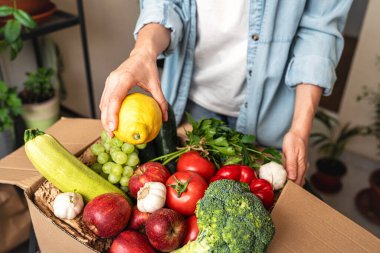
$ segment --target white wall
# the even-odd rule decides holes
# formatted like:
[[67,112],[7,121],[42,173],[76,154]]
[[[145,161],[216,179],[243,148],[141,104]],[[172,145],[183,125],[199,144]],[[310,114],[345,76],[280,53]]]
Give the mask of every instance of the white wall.
[[[114,69],[128,56],[134,44],[133,33],[134,26],[139,14],[139,5],[138,0],[114,0],[110,1],[102,0],[84,0],[84,8],[90,58],[96,107],[98,106],[106,77]],[[88,99],[84,65],[82,51],[79,26],[75,26],[52,34],[52,38],[57,42],[63,57],[64,66],[63,79],[67,94],[67,98],[62,104],[83,115],[90,116],[90,108]],[[53,2],[61,9],[72,13],[76,13],[76,0],[54,0]],[[99,118],[99,111],[97,107],[98,113]]]
[[[85,15],[94,90],[95,104],[99,103],[105,80],[109,73],[114,69],[129,55],[134,43],[132,32],[140,10],[138,0],[84,0]],[[375,64],[376,56],[380,56],[380,0],[368,1],[367,11],[359,37],[357,48],[351,69],[338,118],[343,122],[350,122],[363,125],[372,123],[373,107],[365,102],[357,102],[356,97],[360,92],[363,85],[375,87],[380,81],[380,69]],[[63,104],[82,115],[90,116],[90,111],[87,92],[81,42],[79,30],[79,25],[51,34],[52,38],[58,43],[65,67],[63,75],[63,79],[68,95]],[[2,65],[6,80],[10,80],[11,86],[19,85],[25,78],[24,72],[36,67],[30,43],[26,43],[25,48],[13,63],[1,56]],[[348,146],[349,150],[378,161],[380,160],[376,147],[377,143],[374,137],[359,137]],[[76,14],[76,0],[52,0],[58,8]],[[355,22],[346,29],[346,33],[356,36],[358,35],[358,28]],[[363,12],[360,5],[354,14]],[[354,4],[359,2],[362,0],[356,0]]]
[[[365,101],[357,102],[356,98],[361,92],[362,86],[366,85],[375,89],[380,82],[380,66],[376,66],[376,56],[380,56],[380,30],[379,26],[380,22],[380,1],[376,0],[373,0],[368,3],[367,11],[352,64],[341,107],[339,114],[339,119],[343,122],[352,122],[353,125],[368,125],[372,122],[374,114],[374,107]],[[358,153],[375,160],[380,161],[380,158],[376,147],[377,143],[375,137],[372,136],[368,137],[359,137],[349,144],[348,149],[354,152]]]

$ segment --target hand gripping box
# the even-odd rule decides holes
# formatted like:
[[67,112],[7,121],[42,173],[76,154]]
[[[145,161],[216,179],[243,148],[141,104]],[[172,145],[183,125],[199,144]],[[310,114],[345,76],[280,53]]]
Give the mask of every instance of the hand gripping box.
[[[267,252],[283,253],[290,252],[324,253],[333,252],[380,252],[380,239],[358,225],[300,187],[292,182],[288,182],[282,192],[271,214],[276,230],[275,236]],[[0,182],[15,185],[24,189],[38,243],[42,253],[63,253],[72,252],[79,253],[98,252],[73,236],[64,226],[59,225],[37,207],[34,201],[34,193],[43,181],[40,175],[29,161],[22,147],[0,161]],[[54,136],[73,154],[79,155],[99,137],[102,128],[100,120],[63,118],[46,131]]]

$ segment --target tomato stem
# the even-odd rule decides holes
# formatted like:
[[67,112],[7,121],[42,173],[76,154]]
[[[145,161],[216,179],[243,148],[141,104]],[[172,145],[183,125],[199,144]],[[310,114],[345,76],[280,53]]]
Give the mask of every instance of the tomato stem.
[[177,193],[177,197],[180,198],[181,194],[185,192],[187,189],[187,187],[191,178],[191,177],[189,178],[183,183],[180,181],[174,176],[172,177],[175,179],[176,183],[168,186],[172,187]]
[[171,161],[177,158],[183,154],[184,153],[188,151],[188,148],[186,147],[184,148],[182,148],[177,151],[158,157],[155,158],[149,161],[152,161],[165,160],[161,163],[164,165],[168,164]]

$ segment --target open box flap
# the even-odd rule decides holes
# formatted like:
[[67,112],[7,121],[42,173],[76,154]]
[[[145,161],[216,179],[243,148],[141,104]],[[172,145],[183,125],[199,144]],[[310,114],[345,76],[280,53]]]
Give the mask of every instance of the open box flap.
[[[103,129],[100,120],[77,118],[62,118],[55,124],[45,131],[55,137],[59,142],[73,154],[77,154],[84,150],[87,146],[99,138],[100,133]],[[25,154],[24,148],[23,146],[12,153],[0,160],[0,183],[12,184],[21,187],[22,189],[26,189],[39,179],[41,176],[38,171],[36,171]]]
[[276,233],[274,238],[270,245],[268,252],[366,252],[380,252],[380,239],[375,236],[323,202],[294,183],[289,181],[284,189],[271,214],[276,229]]

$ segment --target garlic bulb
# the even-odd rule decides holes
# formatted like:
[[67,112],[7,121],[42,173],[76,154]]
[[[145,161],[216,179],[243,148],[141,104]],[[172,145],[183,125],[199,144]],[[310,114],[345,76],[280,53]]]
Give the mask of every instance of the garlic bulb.
[[53,211],[55,216],[62,219],[74,219],[77,215],[81,213],[82,210],[84,205],[82,196],[80,194],[72,192],[67,192],[65,193],[61,193],[57,195],[53,203]]
[[143,212],[147,212],[151,213],[161,208],[165,205],[166,195],[166,188],[164,184],[160,182],[148,182],[144,184],[144,186],[138,191],[137,196],[137,207],[139,211]]

